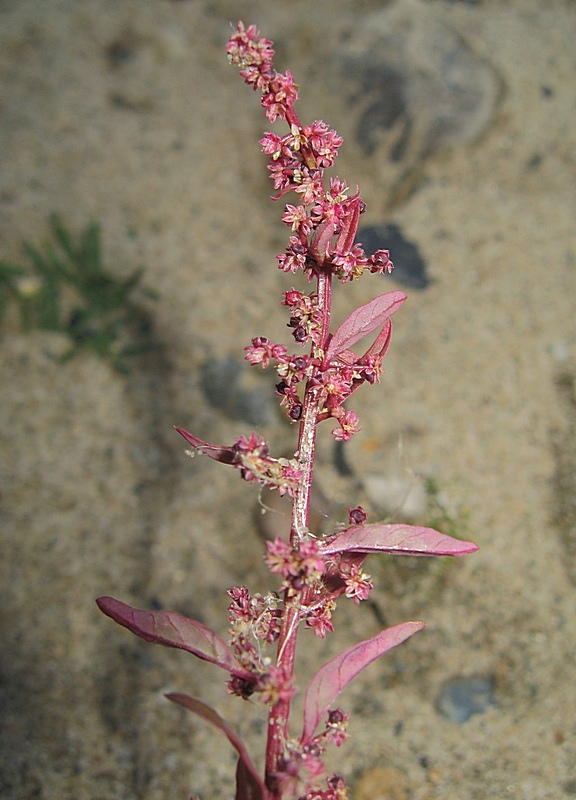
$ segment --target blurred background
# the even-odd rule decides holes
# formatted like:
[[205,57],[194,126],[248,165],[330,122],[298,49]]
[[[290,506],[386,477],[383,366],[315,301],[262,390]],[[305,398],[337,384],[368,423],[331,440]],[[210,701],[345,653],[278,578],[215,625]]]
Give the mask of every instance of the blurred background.
[[366,565],[376,585],[370,603],[336,612],[336,633],[323,643],[302,632],[298,686],[329,656],[386,626],[413,618],[426,621],[427,629],[368,669],[342,696],[342,707],[352,712],[351,739],[333,758],[360,800],[456,800],[569,798],[576,795],[576,683],[574,679],[576,551],[576,333],[575,6],[568,0],[447,0],[236,2],[200,0],[0,0],[0,437],[0,704],[0,795],[3,800],[125,800],[233,797],[234,753],[220,734],[163,699],[168,690],[200,696],[239,727],[257,761],[267,721],[260,707],[226,696],[219,672],[187,655],[143,643],[101,615],[93,600],[105,593],[142,608],[170,608],[198,619],[226,636],[227,588],[243,584],[262,593],[274,586],[261,561],[265,538],[286,528],[286,509],[269,510],[254,488],[209,459],[188,459],[173,424],[223,445],[256,429],[277,456],[294,454],[297,430],[284,419],[274,396],[275,375],[246,365],[243,348],[256,335],[291,344],[280,293],[307,285],[275,268],[288,237],[257,140],[268,127],[257,97],[227,63],[224,45],[239,17],[275,42],[277,70],[291,70],[302,90],[298,112],[303,123],[322,118],[346,138],[333,173],[360,189],[367,206],[359,237],[369,251],[388,246],[396,271],[337,288],[335,321],[383,291],[402,287],[409,300],[395,317],[394,337],[380,385],[355,394],[348,406],[359,414],[363,431],[338,449],[326,429],[320,432],[315,523],[320,533],[347,521],[348,507],[363,504],[372,519],[407,520],[478,542],[479,552],[463,560],[375,559]]

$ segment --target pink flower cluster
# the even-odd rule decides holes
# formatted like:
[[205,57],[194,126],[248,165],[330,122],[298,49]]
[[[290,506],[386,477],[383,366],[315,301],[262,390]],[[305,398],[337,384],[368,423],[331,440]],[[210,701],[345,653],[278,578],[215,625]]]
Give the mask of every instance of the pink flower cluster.
[[336,774],[326,779],[327,790],[310,788],[326,775],[323,757],[327,744],[333,743],[339,746],[347,739],[346,728],[349,715],[345,714],[338,708],[329,714],[340,721],[332,724],[328,723],[324,732],[305,745],[295,741],[289,742],[286,757],[282,760],[275,778],[278,787],[283,797],[305,798],[305,800],[348,800],[349,796],[343,778]]
[[390,272],[393,267],[387,250],[379,250],[368,258],[359,244],[354,244],[359,215],[365,211],[365,205],[356,193],[349,198],[347,182],[337,177],[331,178],[326,186],[323,171],[334,164],[343,138],[319,119],[303,127],[293,109],[298,96],[298,88],[290,72],[281,75],[273,67],[274,52],[269,41],[261,37],[254,24],[247,28],[239,22],[236,33],[229,40],[227,51],[230,62],[240,67],[240,73],[248,84],[262,92],[262,105],[268,118],[273,123],[278,117],[288,123],[290,130],[284,137],[272,132],[266,132],[260,143],[264,152],[271,159],[268,167],[278,198],[293,190],[300,196],[300,205],[286,205],[283,220],[293,231],[286,252],[278,256],[280,269],[295,273],[301,269],[310,279],[321,269],[328,270],[344,282],[357,278],[367,269],[373,272]]
[[327,632],[333,632],[332,615],[338,597],[344,595],[357,603],[367,599],[373,587],[370,576],[360,570],[365,556],[346,554],[324,558],[318,541],[310,537],[300,542],[297,550],[288,542],[279,537],[272,541],[267,542],[268,553],[264,556],[271,573],[281,575],[283,579],[280,589],[290,597],[305,592],[300,611],[300,616],[318,637],[324,638]]
[[[277,393],[282,397],[281,404],[287,406],[289,419],[294,422],[300,421],[303,407],[299,392],[299,384],[306,379],[309,392],[313,392],[320,404],[318,422],[331,417],[338,421],[338,427],[332,431],[335,440],[347,441],[360,429],[357,415],[352,411],[346,411],[343,405],[350,395],[364,382],[372,384],[380,379],[382,358],[380,354],[369,355],[350,364],[342,363],[342,359],[325,365],[322,352],[314,347],[312,356],[289,354],[285,346],[273,343],[265,337],[254,337],[250,346],[244,348],[247,352],[246,359],[253,365],[261,364],[264,369],[273,361],[280,381],[276,386]],[[293,307],[289,326],[294,328],[294,335],[297,340],[301,338],[303,343],[310,337],[313,341],[317,332],[315,318],[309,316],[310,295],[301,295],[303,304]],[[294,289],[291,294],[296,294]]]
[[[248,84],[262,93],[262,105],[268,118],[273,121],[279,118],[288,122],[290,132],[283,136],[268,131],[260,143],[269,160],[268,170],[279,198],[293,190],[300,198],[299,205],[287,204],[282,218],[292,231],[285,251],[277,256],[279,268],[285,272],[302,273],[310,280],[322,274],[333,276],[344,283],[359,278],[367,269],[372,273],[389,273],[393,267],[387,250],[377,250],[371,257],[365,254],[361,244],[355,242],[359,219],[366,207],[357,190],[351,197],[345,181],[335,176],[325,181],[324,170],[334,164],[343,138],[319,119],[310,125],[302,126],[294,110],[298,89],[289,71],[282,75],[273,68],[274,52],[269,41],[261,37],[255,26],[246,27],[241,22],[227,45],[229,61],[240,67],[240,73]],[[256,337],[246,349],[248,362],[266,367],[274,360],[280,381],[276,388],[290,419],[296,423],[303,413],[297,385],[305,379],[322,403],[319,420],[331,417],[338,421],[338,426],[333,432],[334,438],[346,441],[359,429],[357,415],[343,409],[344,400],[364,381],[372,383],[379,378],[381,359],[377,357],[348,364],[338,362],[325,364],[322,337],[322,315],[317,296],[292,289],[285,293],[283,302],[290,310],[289,326],[296,342],[302,345],[312,341],[312,351],[309,357],[289,354],[283,345],[274,344],[264,337]]]
[[252,433],[248,439],[243,436],[238,439],[231,449],[232,453],[232,464],[240,470],[243,479],[249,482],[253,481],[271,489],[277,489],[280,495],[288,494],[292,497],[302,473],[295,459],[277,458],[270,457],[267,443],[256,433]]

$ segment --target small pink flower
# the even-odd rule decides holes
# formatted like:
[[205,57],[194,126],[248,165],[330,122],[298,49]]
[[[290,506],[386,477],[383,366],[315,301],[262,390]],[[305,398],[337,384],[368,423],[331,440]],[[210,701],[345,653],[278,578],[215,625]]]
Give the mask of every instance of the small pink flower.
[[389,250],[378,249],[373,255],[371,255],[368,259],[371,273],[378,273],[383,274],[393,272],[393,264],[389,257]]
[[303,293],[295,289],[292,289],[283,293],[284,300],[283,298],[282,304],[291,307],[296,307],[300,306],[302,302],[304,297]]
[[325,191],[322,176],[317,170],[312,173],[304,166],[299,173],[293,177],[297,184],[294,190],[302,196],[302,200],[305,206],[310,206],[315,203],[317,203],[325,197]]
[[297,691],[292,686],[288,668],[283,665],[281,666],[272,666],[259,684],[257,689],[260,693],[260,698],[264,704],[273,706],[281,702],[289,702]]
[[352,525],[359,525],[364,523],[367,519],[367,515],[362,506],[358,506],[355,508],[349,508],[349,523]]
[[297,568],[294,555],[294,551],[288,542],[277,536],[274,541],[266,541],[268,552],[265,556],[265,561],[272,574],[280,574],[283,578],[287,578],[291,575],[297,574]]
[[275,74],[268,84],[268,91],[264,93],[261,102],[268,119],[273,122],[278,118],[285,119],[287,114],[287,110],[291,108],[298,99],[298,86],[295,82],[291,73],[288,70],[285,75],[278,73]]
[[323,168],[332,166],[338,154],[338,149],[341,145],[343,141],[342,137],[338,135],[336,131],[329,129],[325,122],[316,120],[311,126],[304,126],[303,132],[311,149],[315,156],[318,167]]
[[273,542],[267,542],[268,552],[264,558],[272,574],[279,574],[284,578],[282,589],[300,590],[305,586],[312,586],[320,580],[325,568],[324,560],[320,553],[318,544],[312,539],[302,541],[298,549],[293,548],[290,544],[278,536]]
[[229,607],[229,621],[240,618],[243,619],[251,619],[252,615],[252,607],[251,605],[252,599],[246,587],[243,586],[239,587],[234,587],[226,592],[232,598],[232,602]]
[[379,381],[382,373],[382,358],[380,354],[363,356],[360,364],[355,364],[360,377],[371,385]]
[[302,205],[297,206],[286,204],[285,211],[282,217],[282,221],[291,226],[292,230],[295,231],[302,227],[307,228],[311,228],[311,223],[307,216],[306,208]]
[[332,202],[341,202],[345,200],[347,196],[348,187],[346,181],[336,177],[332,177],[329,181],[329,189],[327,193]]
[[278,157],[278,160],[272,162],[267,168],[270,173],[270,177],[273,181],[274,187],[280,194],[274,199],[277,199],[285,193],[293,188],[292,181],[293,183],[294,168],[289,164],[282,157]]
[[261,37],[257,28],[253,24],[246,28],[240,21],[237,26],[237,32],[231,36],[226,49],[230,63],[240,68],[240,73],[247,83],[255,89],[264,89],[269,83],[270,75],[274,73],[272,67],[274,53],[272,42]]
[[234,450],[238,453],[252,453],[257,451],[260,457],[264,457],[268,455],[268,446],[264,440],[257,434],[253,432],[248,439],[243,435],[237,439],[234,445]]
[[339,748],[348,738],[347,727],[350,715],[349,713],[344,713],[340,708],[329,711],[326,729],[326,741],[333,743]]
[[282,271],[295,273],[300,269],[305,270],[307,263],[307,258],[308,252],[306,246],[302,244],[297,237],[291,236],[285,253],[276,256],[279,263],[279,267]]
[[292,158],[292,151],[284,146],[284,139],[275,133],[270,132],[266,132],[264,137],[260,141],[261,146],[264,153],[271,156],[274,161],[283,156]]
[[336,605],[333,600],[326,600],[312,611],[306,618],[306,625],[314,631],[315,635],[321,638],[325,638],[327,632],[332,633],[334,629],[332,621],[332,613]]
[[245,348],[247,352],[245,359],[253,365],[261,364],[264,369],[268,367],[271,358],[281,363],[285,358],[287,354],[287,348],[283,345],[276,345],[271,342],[265,337],[256,337],[252,339],[252,345]]
[[365,573],[356,565],[352,564],[347,572],[342,575],[346,586],[345,594],[347,598],[353,599],[356,605],[363,600],[367,599],[373,587],[370,576]]
[[348,411],[339,419],[340,427],[333,430],[332,433],[334,437],[337,441],[348,441],[352,436],[352,435],[360,430],[358,417],[353,411]]
[[322,575],[325,569],[325,565],[324,560],[320,552],[319,544],[313,539],[306,539],[300,543],[299,553],[301,560],[301,572],[307,576],[318,578]]

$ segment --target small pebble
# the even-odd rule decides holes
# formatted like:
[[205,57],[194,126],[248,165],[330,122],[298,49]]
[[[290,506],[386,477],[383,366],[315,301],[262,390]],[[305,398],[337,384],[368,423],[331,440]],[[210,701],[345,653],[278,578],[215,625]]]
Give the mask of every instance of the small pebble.
[[479,675],[466,678],[454,678],[445,684],[439,694],[436,704],[437,709],[441,715],[450,720],[459,724],[464,724],[472,715],[484,713],[488,708],[496,705],[494,697],[494,679],[492,676],[484,677]]

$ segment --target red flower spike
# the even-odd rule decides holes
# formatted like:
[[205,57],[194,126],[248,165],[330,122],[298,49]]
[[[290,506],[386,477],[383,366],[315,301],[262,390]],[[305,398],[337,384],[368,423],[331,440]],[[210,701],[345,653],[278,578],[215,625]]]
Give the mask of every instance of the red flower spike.
[[[358,428],[357,414],[344,408],[345,401],[364,383],[375,384],[381,377],[383,360],[391,341],[391,317],[407,298],[401,291],[388,292],[359,307],[331,334],[333,285],[338,280],[342,285],[368,274],[387,274],[393,267],[388,250],[379,249],[369,256],[355,239],[364,204],[357,190],[350,198],[347,182],[336,176],[327,179],[325,169],[333,166],[343,139],[321,119],[302,126],[295,109],[299,89],[290,71],[280,73],[274,68],[272,43],[262,37],[256,27],[239,22],[227,45],[228,56],[248,85],[261,93],[261,104],[268,120],[283,119],[289,128],[284,134],[266,132],[260,142],[277,198],[294,191],[293,203],[286,204],[281,219],[291,229],[288,244],[276,260],[281,271],[302,274],[316,286],[309,295],[293,289],[283,293],[290,331],[297,344],[309,346],[307,354],[289,355],[287,348],[264,337],[253,338],[246,350],[246,359],[265,368],[272,363],[278,375],[277,394],[291,421],[299,423],[298,449],[293,458],[271,458],[267,444],[256,432],[227,446],[207,443],[181,428],[175,428],[195,451],[240,470],[241,478],[292,496],[289,539],[268,541],[267,566],[281,580],[277,591],[264,596],[240,586],[229,590],[228,643],[202,624],[174,612],[138,610],[107,596],[96,601],[104,613],[143,639],[188,652],[229,672],[228,693],[247,699],[251,697],[269,706],[263,778],[258,774],[238,733],[207,704],[177,692],[166,697],[222,730],[238,754],[235,800],[347,800],[349,794],[340,775],[326,776],[323,758],[327,745],[344,743],[348,716],[332,703],[364,667],[423,627],[421,622],[403,622],[345,650],[318,670],[305,693],[303,733],[299,742],[289,737],[297,631],[302,622],[321,638],[333,630],[332,616],[337,599],[345,595],[358,604],[369,596],[373,581],[361,570],[368,553],[429,556],[460,556],[478,549],[472,542],[460,541],[428,528],[398,524],[368,524],[361,506],[349,510],[349,526],[319,540],[309,532],[311,492],[313,483],[317,424],[331,417],[337,425],[334,438],[347,441]],[[361,357],[353,351],[355,344],[370,336]],[[275,659],[270,655],[269,646],[274,645]],[[322,720],[325,729],[314,733]]]

